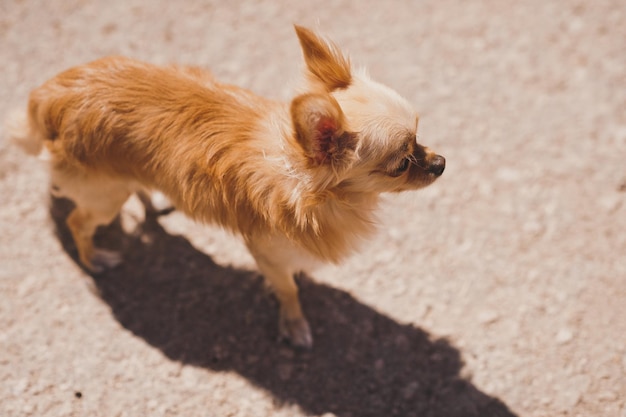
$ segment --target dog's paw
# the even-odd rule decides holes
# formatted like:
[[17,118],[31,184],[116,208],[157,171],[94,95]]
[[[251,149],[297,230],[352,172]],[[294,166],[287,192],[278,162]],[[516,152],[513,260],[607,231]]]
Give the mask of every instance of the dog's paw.
[[107,270],[112,269],[118,266],[122,261],[122,256],[120,252],[103,249],[95,249],[89,266],[87,267],[94,273],[101,273]]
[[282,315],[281,316],[279,324],[280,336],[289,342],[293,347],[308,349],[312,348],[313,340],[311,330],[307,320],[303,317],[292,319],[287,318]]

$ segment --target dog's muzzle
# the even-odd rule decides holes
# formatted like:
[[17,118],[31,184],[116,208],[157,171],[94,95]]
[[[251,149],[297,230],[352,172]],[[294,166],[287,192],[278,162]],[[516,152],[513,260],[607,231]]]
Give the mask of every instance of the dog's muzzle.
[[428,172],[434,174],[435,176],[439,176],[444,172],[445,168],[445,160],[444,156],[436,155],[429,161]]

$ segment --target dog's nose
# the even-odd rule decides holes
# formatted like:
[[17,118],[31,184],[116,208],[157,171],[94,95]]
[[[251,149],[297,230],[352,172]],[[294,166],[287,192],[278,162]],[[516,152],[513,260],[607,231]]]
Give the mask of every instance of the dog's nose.
[[437,176],[439,176],[444,172],[445,166],[445,160],[444,156],[436,155],[431,161],[429,165],[428,171],[433,174]]

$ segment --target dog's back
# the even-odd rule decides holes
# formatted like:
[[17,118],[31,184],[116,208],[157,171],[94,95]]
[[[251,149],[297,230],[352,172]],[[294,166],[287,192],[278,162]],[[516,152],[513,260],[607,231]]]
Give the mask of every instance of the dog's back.
[[[263,155],[256,132],[262,113],[273,104],[243,89],[216,83],[208,72],[194,67],[159,67],[125,58],[112,57],[103,59],[65,71],[31,92],[27,117],[18,115],[13,118],[12,138],[30,153],[39,153],[43,148],[49,153],[52,165],[52,180],[62,189],[70,187],[73,177],[124,180],[129,188],[134,185],[144,188],[163,190],[178,208],[197,219],[222,223],[227,227],[241,228],[242,218],[234,218],[233,207],[226,207],[225,201],[235,202],[243,199],[230,194],[243,191],[236,183],[244,174],[240,162],[252,153]],[[207,205],[206,209],[196,207],[199,203]],[[206,184],[212,177],[221,179]],[[249,168],[258,171],[262,166]]]
[[[134,177],[140,181],[151,181],[157,172],[147,172],[166,168],[152,163],[155,153],[165,152],[173,156],[188,153],[187,146],[209,143],[214,147],[220,146],[220,132],[228,131],[229,140],[235,131],[245,134],[246,125],[241,124],[241,115],[245,114],[249,120],[254,118],[254,108],[244,106],[241,101],[215,87],[208,74],[196,68],[157,67],[125,58],[106,58],[61,73],[31,93],[28,109],[29,133],[36,133],[36,142],[44,142],[55,161],[100,172]],[[205,137],[198,137],[198,132],[204,132]],[[239,128],[233,130],[231,124]]]

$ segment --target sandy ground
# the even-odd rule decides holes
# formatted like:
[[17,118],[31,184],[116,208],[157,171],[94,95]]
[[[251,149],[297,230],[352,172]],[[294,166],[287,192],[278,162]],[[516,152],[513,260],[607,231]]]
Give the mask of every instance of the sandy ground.
[[301,69],[300,52],[291,24],[296,22],[318,28],[350,53],[355,63],[367,66],[373,77],[401,92],[421,113],[420,140],[448,158],[443,178],[428,190],[388,198],[380,212],[380,233],[359,253],[341,266],[328,267],[300,280],[303,304],[313,328],[316,344],[311,352],[295,352],[277,341],[277,310],[240,241],[217,229],[196,225],[176,213],[141,224],[137,202],[130,201],[121,220],[97,236],[104,245],[124,247],[125,266],[99,277],[90,277],[75,263],[75,250],[62,221],[68,201],[50,202],[45,167],[0,140],[0,416],[41,416],[457,416],[626,416],[626,4],[622,1],[407,1],[231,2],[142,0],[72,1],[0,0],[0,115],[25,105],[28,91],[64,68],[110,54],[123,54],[157,63],[180,62],[210,67],[218,77],[270,97],[288,99]]

